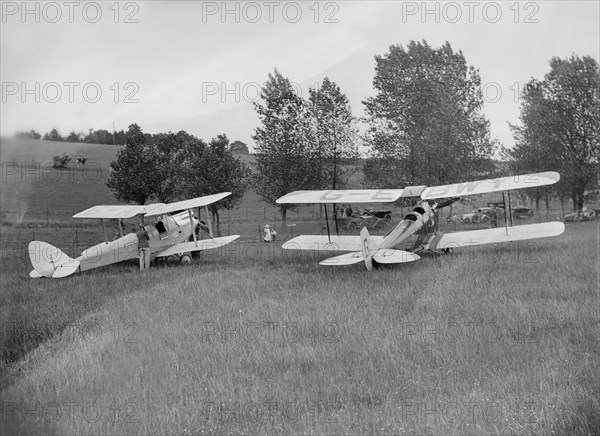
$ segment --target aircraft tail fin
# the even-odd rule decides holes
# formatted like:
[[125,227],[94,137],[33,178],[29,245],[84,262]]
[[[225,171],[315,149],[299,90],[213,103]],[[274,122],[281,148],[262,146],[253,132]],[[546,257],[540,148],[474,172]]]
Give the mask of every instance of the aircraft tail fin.
[[78,260],[73,259],[57,248],[47,243],[39,241],[31,241],[28,246],[29,256],[34,269],[30,274],[30,277],[35,278],[47,277],[58,278],[69,276],[78,270],[80,263]]
[[366,268],[371,271],[373,267],[372,262],[374,254],[378,251],[378,245],[376,241],[371,237],[366,227],[363,227],[360,233],[363,256]]

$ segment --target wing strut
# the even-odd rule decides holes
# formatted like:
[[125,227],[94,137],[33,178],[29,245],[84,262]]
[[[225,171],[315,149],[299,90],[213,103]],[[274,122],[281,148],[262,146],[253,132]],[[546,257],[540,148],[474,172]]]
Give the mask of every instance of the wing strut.
[[207,214],[207,220],[209,231],[210,236],[214,239],[212,227],[211,220],[208,208],[208,206],[205,206],[206,216]]
[[326,225],[328,237],[329,243],[331,243],[330,232],[328,217],[327,210],[327,206],[325,203],[324,207],[325,211]]
[[510,221],[510,225],[511,227],[514,225],[513,218],[512,210],[511,201],[510,191],[507,191],[508,201],[508,216]]
[[101,218],[101,221],[105,238],[105,241],[108,245],[108,238],[106,229],[104,220],[105,219]]
[[334,218],[335,225],[336,235],[339,236],[339,232],[337,218],[337,208],[335,203],[332,205]]

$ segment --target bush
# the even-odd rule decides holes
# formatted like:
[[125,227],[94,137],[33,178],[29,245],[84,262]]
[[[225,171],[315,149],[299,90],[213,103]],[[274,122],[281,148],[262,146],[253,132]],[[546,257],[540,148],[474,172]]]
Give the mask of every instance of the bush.
[[61,169],[62,168],[66,168],[72,159],[67,153],[61,153],[63,154],[59,156],[57,155],[53,157],[53,167]]

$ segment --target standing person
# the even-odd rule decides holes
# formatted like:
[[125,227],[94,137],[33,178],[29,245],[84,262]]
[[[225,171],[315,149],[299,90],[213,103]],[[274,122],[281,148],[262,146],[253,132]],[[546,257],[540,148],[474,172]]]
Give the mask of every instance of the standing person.
[[140,270],[148,269],[150,265],[150,257],[149,236],[143,225],[140,225],[136,235],[138,239],[138,244],[140,263]]
[[272,236],[271,230],[269,224],[265,224],[264,229],[264,242],[272,242],[273,239]]
[[496,207],[495,206],[491,209],[490,214],[491,222],[490,227],[495,228],[497,227],[498,223],[498,215]]

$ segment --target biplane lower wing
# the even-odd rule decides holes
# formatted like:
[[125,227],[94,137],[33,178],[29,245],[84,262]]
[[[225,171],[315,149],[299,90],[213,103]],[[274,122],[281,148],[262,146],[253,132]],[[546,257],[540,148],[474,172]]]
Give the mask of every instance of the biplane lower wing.
[[525,240],[557,236],[564,232],[566,226],[561,222],[550,222],[544,223],[515,226],[511,227],[468,231],[462,232],[447,233],[433,239],[425,248],[437,250],[498,243]]
[[201,251],[219,248],[232,242],[240,237],[240,235],[232,235],[225,237],[219,237],[211,239],[201,240],[177,244],[154,254],[157,257],[167,257],[173,255],[196,251]]
[[[283,244],[282,248],[287,249],[322,251],[357,251],[362,250],[361,236],[357,235],[353,236],[349,235],[344,235],[340,236],[334,235],[330,237],[323,235],[302,235],[292,239]],[[377,244],[383,240],[383,236],[370,236]]]

